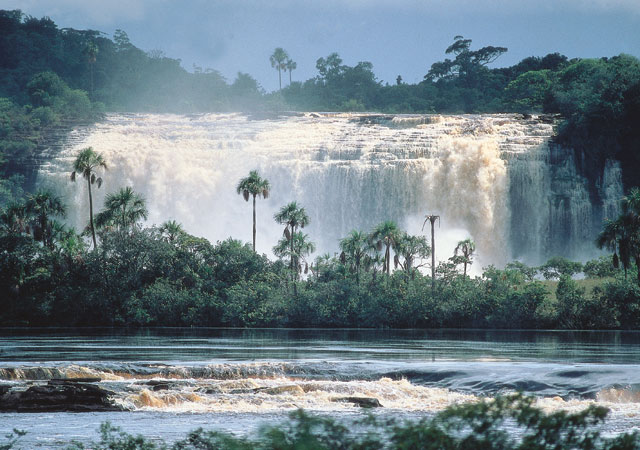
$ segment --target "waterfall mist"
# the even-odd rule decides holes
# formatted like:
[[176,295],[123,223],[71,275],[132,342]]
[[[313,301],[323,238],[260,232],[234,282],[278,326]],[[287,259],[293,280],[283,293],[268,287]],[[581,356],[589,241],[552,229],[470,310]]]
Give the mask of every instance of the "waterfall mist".
[[85,185],[69,181],[71,165],[80,148],[90,146],[104,155],[109,165],[102,188],[94,190],[96,210],[100,210],[105,194],[128,185],[145,196],[149,210],[149,225],[175,219],[190,233],[215,241],[231,236],[249,243],[251,239],[251,205],[234,191],[239,179],[255,169],[272,184],[271,196],[257,201],[257,251],[270,254],[283,229],[272,220],[280,206],[295,200],[306,208],[312,223],[304,230],[317,245],[317,254],[338,252],[338,241],[354,228],[369,231],[383,220],[393,220],[412,234],[420,234],[425,214],[441,215],[441,227],[436,231],[438,260],[450,257],[457,242],[470,236],[477,243],[476,271],[486,264],[500,264],[517,257],[536,263],[553,254],[558,242],[562,242],[563,256],[574,257],[593,250],[594,227],[621,195],[619,167],[613,163],[607,164],[602,183],[602,204],[593,204],[584,179],[576,172],[572,153],[550,144],[554,127],[547,121],[513,115],[397,116],[357,114],[319,114],[311,113],[263,119],[239,114],[211,114],[192,116],[160,114],[110,114],[99,124],[74,130],[63,147],[39,168],[38,183],[59,193],[70,207],[68,222],[80,230],[86,226],[88,202]]

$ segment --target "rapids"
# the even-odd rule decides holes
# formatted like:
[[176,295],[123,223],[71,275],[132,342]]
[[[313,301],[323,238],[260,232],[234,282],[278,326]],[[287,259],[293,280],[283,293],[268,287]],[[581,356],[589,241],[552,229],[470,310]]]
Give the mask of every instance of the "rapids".
[[454,404],[476,401],[483,397],[519,391],[537,397],[537,405],[548,411],[579,411],[594,403],[612,409],[606,432],[627,431],[640,428],[640,334],[633,332],[539,332],[451,330],[250,330],[228,329],[167,329],[131,331],[99,330],[0,330],[0,389],[23,389],[56,378],[100,378],[99,386],[112,392],[114,401],[127,410],[123,412],[79,413],[1,413],[0,433],[27,427],[26,447],[54,448],[74,438],[87,441],[105,420],[124,427],[127,432],[171,440],[180,438],[199,425],[241,434],[258,428],[262,424],[283,421],[287,413],[301,407],[311,413],[345,419],[363,416],[362,409],[344,399],[350,397],[375,397],[383,407],[368,411],[378,415],[418,420]]
[[295,199],[306,208],[312,223],[305,231],[317,245],[318,254],[337,252],[339,239],[353,229],[368,231],[383,220],[393,220],[412,234],[420,234],[425,214],[441,215],[441,228],[437,230],[437,259],[448,259],[458,241],[472,236],[477,246],[477,270],[488,264],[502,264],[517,257],[534,265],[556,254],[576,259],[594,255],[593,240],[604,218],[613,215],[622,192],[619,165],[608,161],[594,195],[576,168],[573,152],[553,144],[553,120],[545,117],[525,117],[517,115],[401,116],[362,114],[308,114],[255,117],[239,114],[212,114],[188,116],[161,114],[110,114],[96,125],[74,129],[58,147],[49,150],[39,168],[37,183],[58,192],[72,207],[69,222],[80,230],[86,226],[87,195],[84,186],[69,182],[72,162],[79,149],[90,146],[104,155],[111,168],[103,175],[104,187],[95,190],[98,211],[105,195],[128,184],[146,197],[150,213],[149,225],[175,219],[190,233],[214,241],[230,237],[251,241],[251,206],[234,192],[238,180],[256,168],[272,185],[270,198],[257,200],[257,250],[269,254],[283,231],[271,219],[279,207]]

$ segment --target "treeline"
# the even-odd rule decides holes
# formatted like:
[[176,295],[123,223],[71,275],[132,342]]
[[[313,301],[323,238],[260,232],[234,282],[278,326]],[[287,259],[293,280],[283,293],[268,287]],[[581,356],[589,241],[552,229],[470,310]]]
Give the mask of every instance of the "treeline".
[[[384,222],[369,232],[354,230],[340,242],[340,254],[319,256],[313,262],[308,256],[315,250],[310,235],[302,232],[312,227],[304,209],[294,201],[282,207],[273,219],[284,228],[283,238],[272,248],[278,260],[273,261],[255,252],[252,246],[230,238],[215,244],[187,233],[180,224],[170,220],[158,227],[141,227],[140,222],[148,216],[144,199],[127,186],[106,196],[104,207],[94,218],[91,208],[88,212],[89,224],[82,235],[58,222],[67,212],[60,199],[42,190],[2,209],[0,219],[0,326],[154,326],[315,327],[426,327],[503,328],[632,329],[640,327],[640,271],[633,277],[640,261],[640,190],[635,189],[623,200],[621,217],[606,224],[598,242],[616,255],[582,264],[555,257],[540,267],[529,267],[516,261],[501,269],[487,267],[481,276],[472,278],[465,274],[474,257],[475,247],[471,240],[460,241],[453,256],[436,267],[434,279],[418,271],[432,251],[424,237],[408,235],[392,222]],[[89,147],[81,151],[74,164],[72,178],[87,187],[87,193],[101,185],[101,175],[108,163]],[[268,196],[269,184],[254,171],[238,183],[237,192],[247,200]],[[589,292],[571,277],[579,272],[599,280]],[[559,280],[554,289],[538,278]]]
[[[253,77],[239,72],[234,81],[227,81],[218,71],[194,67],[192,73],[181,67],[179,60],[166,57],[159,51],[144,52],[131,43],[125,31],[117,30],[112,39],[96,30],[59,29],[50,18],[36,19],[16,11],[0,11],[0,104],[6,115],[14,115],[18,108],[35,109],[50,106],[35,98],[28,86],[42,72],[54,72],[70,89],[66,95],[77,97],[57,105],[71,116],[87,116],[88,103],[78,90],[83,90],[94,104],[93,110],[165,112],[183,113],[217,111],[268,111],[288,109],[326,111],[374,111],[396,113],[492,113],[505,112],[562,114],[558,140],[578,151],[578,162],[595,187],[606,158],[622,161],[624,183],[627,188],[635,186],[640,165],[640,129],[636,125],[640,119],[640,63],[637,58],[627,55],[595,59],[571,58],[555,53],[540,57],[529,57],[510,67],[492,68],[487,67],[508,50],[503,47],[488,46],[473,50],[471,40],[458,35],[446,50],[444,60],[432,64],[421,83],[411,84],[404,83],[400,74],[392,84],[379,82],[370,62],[363,61],[351,66],[345,64],[336,52],[316,61],[317,76],[303,82],[292,82],[292,72],[298,66],[281,47],[271,57],[265,56],[265,63],[277,69],[280,85],[287,85],[278,92],[265,93]],[[41,109],[31,119],[51,123],[51,110]],[[281,71],[289,72],[289,83]]]

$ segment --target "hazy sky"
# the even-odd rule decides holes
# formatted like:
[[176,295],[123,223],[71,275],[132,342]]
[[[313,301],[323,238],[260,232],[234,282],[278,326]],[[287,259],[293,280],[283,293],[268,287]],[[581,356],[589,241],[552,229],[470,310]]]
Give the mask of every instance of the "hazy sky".
[[144,50],[163,50],[167,56],[181,59],[184,68],[192,70],[193,64],[218,70],[231,82],[239,70],[251,74],[269,91],[277,88],[277,72],[269,66],[269,56],[275,47],[283,47],[298,65],[292,79],[305,80],[316,75],[315,60],[332,52],[338,52],[346,64],[353,65],[360,61],[370,61],[379,80],[393,83],[399,74],[407,82],[419,82],[432,63],[444,58],[444,51],[456,34],[473,40],[473,48],[489,45],[504,46],[510,50],[494,64],[500,66],[512,65],[528,55],[542,56],[556,51],[571,57],[597,57],[628,53],[640,57],[640,0],[0,0],[0,9],[20,9],[25,13],[36,17],[49,16],[61,27],[101,30],[111,37],[118,27],[127,32],[133,44]]

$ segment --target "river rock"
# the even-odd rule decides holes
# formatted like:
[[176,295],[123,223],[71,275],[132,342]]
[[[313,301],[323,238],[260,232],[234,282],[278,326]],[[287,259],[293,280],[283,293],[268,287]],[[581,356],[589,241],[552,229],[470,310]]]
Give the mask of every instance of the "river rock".
[[364,408],[383,407],[377,398],[371,397],[340,397],[331,399],[331,401],[336,402],[341,402],[352,403],[360,407]]
[[265,393],[271,395],[289,394],[300,395],[304,394],[304,390],[298,385],[283,385],[285,386],[267,387],[263,387],[254,389],[254,393]]
[[113,403],[111,399],[113,393],[93,384],[68,382],[59,381],[45,385],[38,385],[32,386],[25,390],[9,390],[0,396],[0,411],[6,412],[10,411],[15,412],[82,412],[105,411],[119,411],[124,409]]

